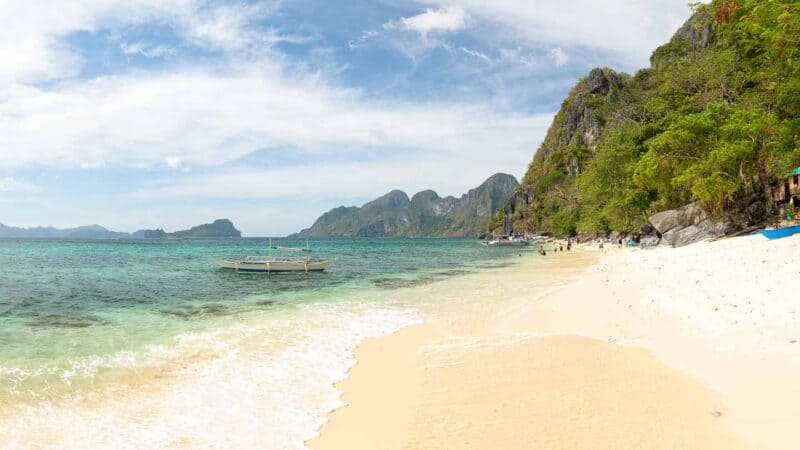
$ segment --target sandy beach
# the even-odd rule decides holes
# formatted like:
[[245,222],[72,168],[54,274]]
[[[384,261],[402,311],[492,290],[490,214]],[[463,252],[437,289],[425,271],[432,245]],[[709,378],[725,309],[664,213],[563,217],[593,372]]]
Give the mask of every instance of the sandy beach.
[[678,248],[639,249],[587,248],[567,253],[522,256],[520,264],[445,281],[417,292],[435,297],[421,311],[425,322],[386,336],[366,340],[356,350],[357,363],[338,386],[345,406],[332,412],[317,438],[307,443],[312,449],[475,448],[599,448],[800,449],[800,437],[795,429],[800,407],[793,399],[800,398],[800,333],[796,284],[800,278],[800,236],[776,241],[750,236]]

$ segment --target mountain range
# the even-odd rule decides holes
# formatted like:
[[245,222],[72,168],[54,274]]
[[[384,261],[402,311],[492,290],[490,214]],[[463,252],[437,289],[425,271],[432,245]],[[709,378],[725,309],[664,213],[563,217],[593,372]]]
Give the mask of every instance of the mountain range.
[[150,239],[161,238],[187,238],[210,237],[241,237],[241,232],[235,228],[232,222],[227,219],[217,219],[213,223],[200,225],[187,230],[178,231],[173,233],[167,233],[163,229],[147,230],[140,230],[133,233],[117,232],[109,230],[99,225],[92,225],[66,229],[59,229],[52,227],[38,227],[24,228],[8,226],[0,223],[0,238],[63,238],[86,239],[131,239],[146,238]]
[[478,187],[470,190],[459,198],[449,196],[442,198],[433,190],[421,191],[410,198],[404,191],[394,190],[360,207],[352,206],[341,206],[328,211],[317,219],[312,226],[292,236],[295,237],[382,237],[386,236],[401,237],[458,237],[479,235],[484,231],[493,212],[505,204],[518,183],[515,177],[499,172],[488,179]]

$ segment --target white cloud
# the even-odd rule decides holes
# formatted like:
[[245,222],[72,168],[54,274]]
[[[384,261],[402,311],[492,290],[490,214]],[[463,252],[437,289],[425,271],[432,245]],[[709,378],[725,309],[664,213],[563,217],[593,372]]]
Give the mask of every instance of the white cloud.
[[165,162],[169,168],[179,169],[183,167],[183,165],[182,161],[180,157],[170,156],[165,157]]
[[606,51],[619,56],[620,62],[630,69],[645,66],[652,51],[667,40],[690,15],[686,0],[606,0],[601,2],[590,0],[420,0],[421,3],[451,9],[459,7],[472,17],[490,22],[482,28],[490,39],[506,34],[508,38],[518,39],[523,43],[533,45],[551,44],[564,48],[576,46]]
[[539,64],[534,56],[528,53],[521,48],[506,48],[504,47],[499,49],[500,61],[506,63],[519,64],[529,69],[537,68]]
[[401,146],[451,152],[481,152],[487,147],[512,148],[525,141],[531,150],[535,145],[526,129],[534,118],[500,113],[488,105],[405,103],[376,104],[355,91],[331,87],[314,76],[287,80],[269,69],[259,70],[240,68],[234,73],[223,74],[190,71],[163,75],[138,75],[107,77],[87,82],[64,83],[48,90],[25,86],[12,90],[0,107],[0,158],[6,166],[22,166],[38,164],[70,167],[93,161],[102,161],[111,166],[143,166],[163,164],[166,157],[179,158],[182,164],[212,165],[238,158],[251,151],[273,145],[294,145],[298,147],[333,151],[345,144]]
[[356,39],[350,40],[348,43],[348,47],[352,50],[362,47],[366,45],[368,41],[377,37],[380,33],[374,30],[366,30],[362,32],[360,37]]
[[0,192],[32,193],[40,191],[39,187],[34,184],[21,179],[16,178],[12,177],[7,177],[3,178],[0,178]]
[[487,63],[492,65],[493,61],[490,57],[483,53],[478,51],[469,49],[462,46],[461,50],[465,53],[469,55],[479,59]]
[[560,68],[567,64],[568,59],[568,55],[559,47],[549,50],[548,54],[556,67]]
[[[57,80],[77,74],[83,62],[81,55],[64,45],[63,38],[77,31],[94,31],[102,27],[119,28],[149,22],[157,22],[171,26],[189,43],[228,51],[259,50],[267,49],[277,42],[288,40],[295,41],[302,38],[295,36],[280,36],[274,30],[258,31],[251,26],[252,22],[264,17],[272,12],[273,3],[212,5],[202,0],[73,0],[56,5],[46,0],[27,0],[23,1],[3,1],[0,17],[0,83],[0,95],[4,94],[2,85]],[[148,57],[169,56],[174,50],[168,47],[135,42],[121,44],[121,50],[128,54],[141,54]]]
[[74,74],[81,66],[81,56],[62,45],[61,38],[75,31],[94,31],[100,23],[138,23],[158,17],[186,17],[195,7],[193,0],[139,0],[135,1],[121,0],[76,0],[55,4],[45,0],[29,0],[25,1],[6,1],[1,4],[3,12],[0,16],[0,59],[0,86],[13,82],[37,81],[57,79]]
[[93,161],[81,161],[78,165],[81,169],[85,169],[86,170],[91,169],[95,169],[100,168],[105,166],[105,161],[101,160],[97,160]]
[[262,4],[233,4],[220,6],[209,10],[201,10],[184,18],[184,24],[186,35],[191,41],[203,46],[209,46],[229,50],[239,50],[254,44],[271,42],[270,36],[251,28],[251,22],[267,15],[270,10]]
[[141,55],[150,58],[157,58],[175,55],[175,49],[162,45],[152,45],[141,42],[135,42],[133,43],[122,43],[120,46],[120,50],[127,55]]
[[404,18],[384,24],[384,28],[391,29],[400,29],[414,31],[424,37],[431,33],[442,33],[458,31],[465,28],[469,17],[462,7],[454,6],[447,6],[437,9],[428,9],[423,13],[413,16]]

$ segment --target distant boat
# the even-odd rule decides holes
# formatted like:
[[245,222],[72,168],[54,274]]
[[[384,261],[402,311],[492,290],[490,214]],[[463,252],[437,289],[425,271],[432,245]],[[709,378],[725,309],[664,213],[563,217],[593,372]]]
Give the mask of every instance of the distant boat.
[[795,234],[800,233],[800,225],[795,225],[787,227],[775,229],[759,229],[758,232],[770,240],[784,238]]
[[270,237],[269,244],[269,254],[266,256],[248,256],[243,259],[224,259],[216,261],[220,269],[230,269],[239,272],[275,273],[288,272],[321,272],[331,266],[331,261],[312,259],[308,257],[300,258],[295,258],[272,256],[272,249],[283,251],[298,252],[311,252],[308,248],[308,243],[306,248],[273,247]]
[[480,243],[485,246],[526,246],[530,245],[529,241],[520,237],[516,237],[505,236]]

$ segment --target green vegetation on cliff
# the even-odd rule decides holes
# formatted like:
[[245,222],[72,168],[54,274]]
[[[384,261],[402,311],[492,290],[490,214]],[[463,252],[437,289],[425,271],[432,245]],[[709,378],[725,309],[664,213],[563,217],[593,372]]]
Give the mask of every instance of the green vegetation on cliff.
[[631,76],[606,69],[595,69],[570,92],[522,181],[503,210],[490,223],[490,227],[501,228],[504,221],[516,231],[542,230],[564,235],[579,232],[638,231],[646,222],[649,214],[695,201],[715,216],[734,215],[746,223],[760,220],[773,207],[766,198],[766,188],[800,163],[800,2],[785,0],[717,0],[708,5],[696,5],[693,17],[668,42],[653,53],[650,67]]
[[518,183],[513,176],[505,174],[495,174],[479,186],[458,198],[450,196],[442,198],[432,190],[421,191],[410,199],[403,191],[395,190],[360,207],[340,207],[333,209],[319,217],[311,227],[300,232],[296,236],[313,237],[377,237],[388,236],[411,237],[436,236],[474,236],[482,233],[493,212],[504,205]]

